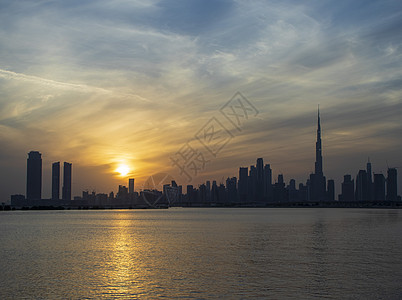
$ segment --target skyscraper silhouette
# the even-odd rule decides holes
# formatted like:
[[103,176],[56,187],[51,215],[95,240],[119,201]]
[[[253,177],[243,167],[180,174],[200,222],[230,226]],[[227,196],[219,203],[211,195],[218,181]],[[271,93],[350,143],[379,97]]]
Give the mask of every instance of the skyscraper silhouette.
[[264,167],[264,198],[269,202],[273,200],[272,187],[272,171],[270,167],[270,164],[266,164]]
[[334,180],[330,179],[329,181],[328,179],[327,190],[327,199],[330,201],[335,201],[335,184]]
[[356,184],[355,197],[356,201],[363,201],[368,200],[368,178],[366,170],[359,170],[358,174],[356,178]]
[[255,166],[253,165],[250,166],[250,167],[248,179],[248,190],[247,195],[248,193],[248,199],[252,201],[253,202],[255,202],[257,193],[257,170]]
[[26,196],[28,200],[41,200],[42,176],[42,164],[41,153],[37,151],[32,151],[28,153],[27,166],[27,177]]
[[71,199],[71,189],[72,169],[72,164],[67,162],[64,162],[63,171],[63,182],[62,195],[62,199],[65,200],[70,201]]
[[273,188],[273,192],[274,198],[276,202],[285,202],[287,201],[285,185],[283,174],[278,174],[278,179],[276,183],[274,184]]
[[263,158],[259,158],[257,159],[256,170],[256,201],[262,201],[264,197],[264,167]]
[[55,200],[59,200],[60,194],[60,162],[54,162],[52,165],[52,199]]
[[374,189],[372,175],[372,169],[370,160],[368,157],[367,167],[366,165],[367,179],[367,191],[368,195],[367,196],[367,200],[374,200]]
[[385,196],[385,178],[383,174],[374,174],[374,198],[373,200],[379,201],[383,201],[386,199]]
[[317,126],[317,131],[316,150],[315,173],[310,175],[310,201],[322,201],[327,199],[326,188],[326,179],[323,174],[322,150],[321,133],[320,116],[320,112],[318,107]]
[[319,108],[318,108],[317,127],[317,132],[316,151],[316,155],[315,170],[315,174],[318,175],[323,175],[322,158],[322,148],[321,135],[320,116]]
[[397,195],[397,172],[396,168],[389,168],[387,172],[387,200],[390,201],[397,201],[398,196]]
[[238,190],[240,202],[244,202],[243,203],[247,201],[248,189],[248,167],[241,167],[240,166],[239,171]]
[[235,177],[230,178],[228,177],[226,181],[226,193],[227,197],[226,201],[230,203],[234,203],[237,202],[237,178]]
[[134,192],[134,183],[135,179],[133,178],[129,178],[129,194],[133,194]]
[[342,184],[342,192],[339,198],[339,200],[344,201],[353,201],[355,197],[354,196],[354,179],[353,181],[351,175],[347,174],[348,175],[344,175],[344,180]]

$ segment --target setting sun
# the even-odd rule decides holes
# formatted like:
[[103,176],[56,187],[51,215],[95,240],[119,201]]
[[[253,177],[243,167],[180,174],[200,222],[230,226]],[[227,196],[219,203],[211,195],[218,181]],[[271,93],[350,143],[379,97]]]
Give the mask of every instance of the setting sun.
[[130,172],[130,168],[126,165],[119,165],[117,169],[115,170],[118,174],[119,173],[120,176],[125,176]]

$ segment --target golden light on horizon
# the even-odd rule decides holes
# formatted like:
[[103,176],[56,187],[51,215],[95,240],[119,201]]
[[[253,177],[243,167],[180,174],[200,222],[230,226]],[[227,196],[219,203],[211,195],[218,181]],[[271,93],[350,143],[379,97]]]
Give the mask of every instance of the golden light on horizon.
[[115,170],[115,172],[119,173],[119,176],[123,177],[128,175],[130,171],[130,167],[129,166],[124,164],[120,164]]

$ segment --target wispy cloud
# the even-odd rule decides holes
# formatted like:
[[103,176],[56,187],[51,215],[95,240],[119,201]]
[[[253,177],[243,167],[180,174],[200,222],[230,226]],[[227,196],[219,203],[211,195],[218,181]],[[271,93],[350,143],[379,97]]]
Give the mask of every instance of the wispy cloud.
[[[83,173],[94,176],[97,180],[76,183],[75,192],[99,182],[98,190],[115,186],[118,179],[111,177],[114,164],[123,159],[135,166],[137,179],[159,170],[174,172],[168,157],[194,135],[211,116],[219,116],[218,110],[237,91],[241,91],[254,102],[260,112],[259,116],[244,129],[194,183],[198,183],[210,176],[217,179],[224,175],[236,175],[238,165],[253,164],[255,157],[262,156],[274,166],[274,172],[282,171],[300,181],[304,179],[313,166],[316,106],[322,106],[326,175],[339,180],[344,169],[351,170],[360,168],[359,155],[385,157],[390,161],[401,161],[394,148],[400,150],[402,88],[400,84],[402,73],[401,7],[398,1],[361,1],[314,2],[220,1],[131,1],[116,0],[91,2],[17,1],[0,4],[0,138],[7,146],[0,157],[0,168],[9,168],[11,159],[19,166],[20,178],[25,166],[16,160],[24,160],[27,151],[34,149],[42,151],[48,164],[53,160],[71,160]],[[1,173],[3,198],[12,193],[24,191]]]
[[20,80],[38,84],[45,85],[51,87],[64,89],[71,90],[76,90],[85,92],[102,93],[111,93],[111,91],[102,88],[90,86],[83,84],[77,84],[57,81],[36,76],[21,74],[23,73],[18,73],[11,71],[0,69],[0,78]]

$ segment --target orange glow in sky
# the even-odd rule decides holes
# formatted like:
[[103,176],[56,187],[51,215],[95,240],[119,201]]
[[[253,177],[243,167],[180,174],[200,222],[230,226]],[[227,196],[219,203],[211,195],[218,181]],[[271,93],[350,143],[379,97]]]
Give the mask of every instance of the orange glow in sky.
[[129,166],[124,164],[120,164],[116,170],[114,171],[120,174],[118,175],[124,177],[128,175],[130,171],[130,167]]
[[[329,6],[302,1],[297,6],[288,1],[193,1],[182,1],[183,9],[174,1],[128,1],[116,0],[85,3],[64,1],[40,1],[28,9],[23,1],[9,1],[0,8],[0,186],[0,202],[9,202],[11,194],[26,194],[27,152],[34,151],[42,152],[42,198],[49,199],[52,195],[52,162],[72,162],[72,196],[80,195],[85,190],[108,194],[135,177],[135,188],[141,190],[146,183],[160,176],[175,180],[177,184],[198,186],[208,180],[224,183],[227,177],[239,176],[239,167],[254,165],[258,157],[271,165],[274,181],[282,173],[286,184],[293,178],[297,184],[306,182],[314,168],[317,114],[318,103],[321,110],[323,169],[328,179],[334,179],[339,190],[345,174],[356,175],[358,170],[364,168],[369,156],[373,166],[373,172],[386,174],[388,166],[401,166],[402,98],[402,44],[400,24],[402,5],[396,0],[387,1],[385,7],[379,0],[365,7],[364,14],[354,1],[333,1]],[[230,132],[223,147],[213,153],[199,139],[206,124],[216,124],[216,133]],[[226,105],[238,91],[258,110],[258,116],[247,110],[230,115],[243,125],[240,129],[222,113],[233,107]],[[198,171],[180,153],[189,146],[205,158],[205,165]],[[398,176],[400,188],[402,184],[402,176]]]

